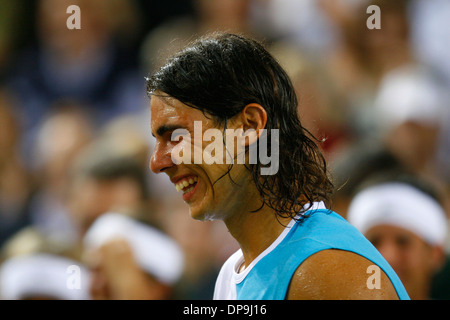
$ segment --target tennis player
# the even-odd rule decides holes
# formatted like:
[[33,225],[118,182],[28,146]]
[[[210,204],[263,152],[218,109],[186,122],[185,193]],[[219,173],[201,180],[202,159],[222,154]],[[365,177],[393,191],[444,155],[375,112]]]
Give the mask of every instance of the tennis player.
[[[153,173],[166,173],[189,207],[191,216],[199,220],[219,219],[225,223],[230,233],[239,243],[240,249],[225,262],[217,279],[214,299],[410,299],[403,285],[389,264],[361,233],[340,216],[327,208],[333,186],[327,174],[326,163],[315,140],[301,124],[297,111],[298,103],[294,89],[286,73],[260,43],[240,35],[224,33],[215,33],[198,39],[169,59],[161,69],[147,79],[147,87],[151,101],[151,130],[157,141],[149,164]],[[217,141],[212,149],[212,139],[204,139],[208,129],[217,129],[224,133],[219,153]],[[198,151],[210,154],[217,161],[181,161],[188,151],[193,159]],[[227,155],[236,160],[240,155],[238,146],[244,146],[246,163],[227,162]],[[254,160],[250,155],[254,148],[263,150]],[[225,161],[220,161],[216,154],[222,154]],[[198,138],[200,122],[202,139]]]

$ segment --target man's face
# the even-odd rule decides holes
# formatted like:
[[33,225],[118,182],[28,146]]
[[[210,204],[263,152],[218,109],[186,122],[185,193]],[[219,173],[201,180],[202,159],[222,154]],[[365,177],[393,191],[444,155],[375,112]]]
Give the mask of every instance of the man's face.
[[379,225],[373,227],[367,231],[365,235],[370,242],[374,245],[396,272],[405,286],[412,299],[416,299],[415,294],[418,292],[422,292],[427,290],[431,277],[440,265],[441,261],[441,257],[437,248],[429,245],[420,237],[406,229],[390,225]]
[[[232,213],[238,211],[249,202],[249,195],[255,188],[250,174],[243,164],[233,164],[228,177],[227,173],[230,165],[225,162],[208,164],[203,159],[199,162],[194,159],[195,155],[201,154],[212,141],[203,141],[203,137],[206,130],[214,128],[222,131],[224,127],[218,127],[212,117],[206,117],[202,111],[189,107],[174,98],[151,96],[151,130],[156,139],[156,145],[150,161],[150,168],[155,173],[166,173],[176,188],[180,190],[184,201],[189,205],[190,213],[193,218],[201,220],[210,219],[224,219]],[[192,149],[190,161],[173,162],[173,152],[178,153],[177,148],[183,143],[183,150]],[[186,134],[173,139],[172,134],[177,129],[185,130]],[[223,146],[223,155],[227,152]],[[201,131],[198,129],[201,122]],[[201,132],[201,137],[197,136]]]

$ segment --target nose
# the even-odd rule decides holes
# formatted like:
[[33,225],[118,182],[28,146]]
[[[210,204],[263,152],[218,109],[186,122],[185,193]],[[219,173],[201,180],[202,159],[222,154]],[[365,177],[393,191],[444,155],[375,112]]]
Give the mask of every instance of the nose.
[[166,169],[171,167],[175,164],[172,161],[171,157],[171,153],[169,149],[169,148],[163,146],[159,143],[156,143],[156,145],[151,157],[150,162],[150,170],[155,173],[157,174],[162,172]]

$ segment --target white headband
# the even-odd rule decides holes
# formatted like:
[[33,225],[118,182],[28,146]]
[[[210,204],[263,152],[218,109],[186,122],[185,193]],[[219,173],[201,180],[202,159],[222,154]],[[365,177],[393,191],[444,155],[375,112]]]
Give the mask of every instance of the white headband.
[[381,121],[389,126],[395,126],[406,121],[412,121],[425,124],[430,124],[435,125],[440,124],[445,111],[442,94],[430,76],[418,68],[412,67],[403,67],[391,72],[385,76],[381,84],[374,103],[375,110],[379,115]]
[[49,254],[40,253],[22,255],[8,259],[1,265],[0,274],[0,295],[2,299],[11,300],[15,300],[33,297],[46,296],[52,298],[66,300],[89,300],[91,297],[89,293],[90,283],[90,272],[80,263],[67,258]]
[[372,227],[382,224],[389,224],[404,228],[414,233],[432,245],[443,245],[446,239],[447,227],[447,219],[444,211],[437,201],[423,192],[407,184],[403,183],[392,182],[369,187],[356,195],[351,202],[348,210],[347,217],[348,221],[363,233],[363,234]]
[[130,245],[138,263],[142,268],[162,282],[168,284],[173,284],[180,278],[184,269],[184,255],[178,244],[168,236],[156,229],[135,220],[122,214],[114,213],[106,213],[99,217],[88,230],[84,238],[84,244],[87,250],[94,250],[100,248],[103,244],[115,238],[121,238],[126,240]]

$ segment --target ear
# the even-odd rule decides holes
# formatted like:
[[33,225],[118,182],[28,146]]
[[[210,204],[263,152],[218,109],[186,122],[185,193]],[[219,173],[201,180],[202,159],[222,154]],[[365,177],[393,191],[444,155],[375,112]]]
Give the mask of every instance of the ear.
[[444,248],[441,246],[433,246],[432,249],[430,262],[432,265],[433,270],[436,272],[440,270],[443,266],[445,262],[445,257],[446,257]]
[[243,110],[241,111],[240,116],[242,122],[243,136],[244,137],[243,142],[245,146],[251,145],[253,143],[257,141],[265,128],[267,123],[267,113],[265,109],[260,105],[256,103],[252,103],[245,106]]

